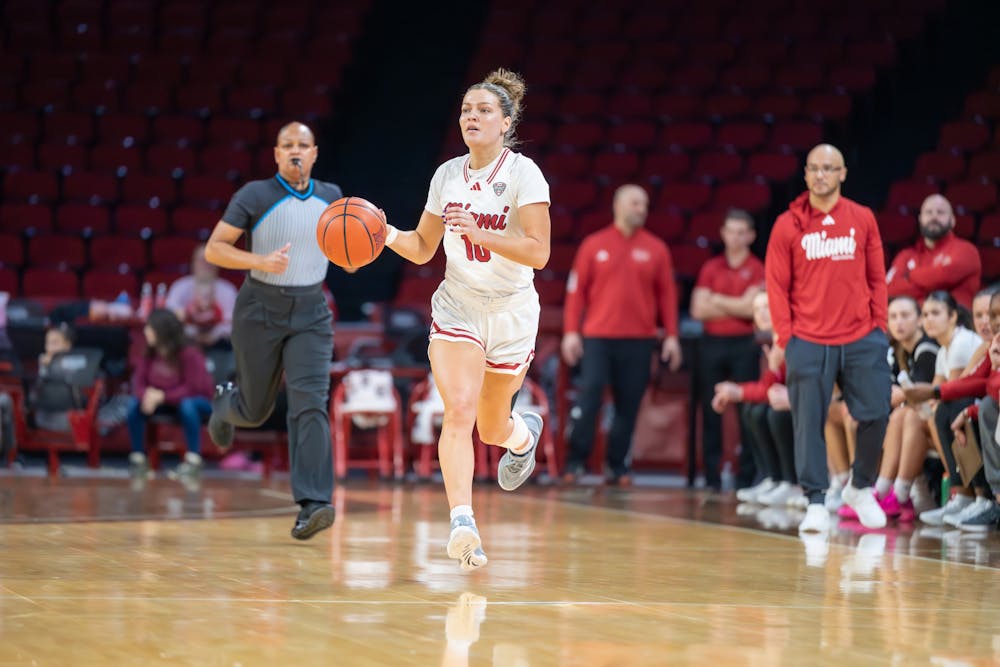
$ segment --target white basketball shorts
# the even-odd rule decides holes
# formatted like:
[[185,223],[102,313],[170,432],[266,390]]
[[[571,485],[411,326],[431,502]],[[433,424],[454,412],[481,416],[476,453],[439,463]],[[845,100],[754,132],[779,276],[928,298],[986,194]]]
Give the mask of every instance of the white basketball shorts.
[[471,342],[481,347],[485,353],[487,371],[515,375],[519,374],[532,360],[539,322],[540,307],[537,292],[533,289],[509,296],[490,298],[480,296],[449,284],[445,280],[431,298],[432,321],[429,339],[456,342]]

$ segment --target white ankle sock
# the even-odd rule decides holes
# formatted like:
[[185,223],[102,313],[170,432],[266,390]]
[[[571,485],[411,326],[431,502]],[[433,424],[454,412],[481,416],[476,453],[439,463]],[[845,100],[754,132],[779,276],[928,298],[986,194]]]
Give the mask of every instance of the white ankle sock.
[[198,453],[188,452],[185,455],[185,461],[194,465],[200,465],[202,462],[202,457]]
[[473,508],[469,505],[459,505],[451,509],[450,514],[450,519],[453,520],[457,517],[463,515],[473,517]]
[[849,478],[849,472],[843,472],[842,473],[838,473],[831,476],[831,488],[837,488],[842,489],[846,484]]
[[893,489],[898,501],[901,503],[905,503],[910,497],[910,492],[913,484],[913,480],[905,480],[901,478],[897,478],[894,483]]
[[893,487],[892,480],[881,476],[878,476],[875,487],[878,497],[884,498]]
[[532,435],[520,414],[512,412],[511,417],[514,423],[512,432],[508,437],[500,446],[508,449],[515,455],[523,454],[529,450],[532,444]]

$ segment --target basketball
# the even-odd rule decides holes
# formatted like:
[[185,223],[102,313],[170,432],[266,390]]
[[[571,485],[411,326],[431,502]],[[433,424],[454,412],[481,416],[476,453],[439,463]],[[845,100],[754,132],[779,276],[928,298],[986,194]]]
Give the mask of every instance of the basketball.
[[322,213],[317,223],[317,241],[322,251],[331,262],[343,268],[359,268],[372,262],[384,248],[387,231],[384,215],[374,204],[360,197],[344,197],[330,204]]

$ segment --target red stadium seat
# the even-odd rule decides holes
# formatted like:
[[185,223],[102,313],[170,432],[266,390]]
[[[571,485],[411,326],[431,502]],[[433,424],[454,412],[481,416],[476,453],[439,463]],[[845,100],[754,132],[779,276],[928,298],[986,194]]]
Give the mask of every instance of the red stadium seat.
[[713,200],[716,207],[723,208],[738,208],[746,210],[753,214],[759,214],[767,208],[771,202],[771,191],[769,186],[756,182],[750,181],[748,182],[739,182],[725,183],[718,186],[715,191]]
[[722,120],[740,117],[746,114],[752,106],[752,97],[739,92],[726,92],[709,95],[705,98],[704,105],[707,115],[714,120]]
[[260,144],[260,125],[256,120],[219,117],[213,117],[209,122],[207,136],[209,143],[237,147],[254,147]]
[[78,202],[86,202],[95,205],[102,203],[112,203],[118,200],[118,188],[117,181],[114,175],[106,173],[88,172],[75,172],[67,175],[63,180],[62,192],[64,200]]
[[713,133],[712,128],[709,124],[700,122],[680,122],[667,125],[664,129],[661,139],[663,145],[689,151],[705,148],[713,143]]
[[595,156],[592,168],[592,172],[595,177],[613,185],[617,185],[632,179],[639,168],[639,158],[636,151],[629,151],[624,153],[614,152],[599,153]]
[[45,117],[44,130],[44,138],[47,143],[79,144],[81,145],[90,143],[94,136],[94,123],[93,118],[90,114],[64,111],[50,114]]
[[59,188],[55,175],[49,172],[27,171],[8,172],[3,181],[3,202],[8,203],[26,203],[33,204],[51,202],[57,199],[59,195]]
[[877,217],[881,237],[884,243],[895,245],[910,244],[914,239],[918,230],[918,225],[916,217],[913,213],[902,213],[892,210],[886,210],[879,213]]
[[82,268],[86,263],[86,253],[83,240],[77,236],[61,235],[45,235],[29,238],[27,248],[27,262],[29,266],[35,267],[58,268],[63,270],[67,268],[76,269]]
[[696,161],[692,175],[696,179],[706,179],[717,182],[730,180],[740,175],[743,169],[743,158],[738,153],[720,152],[706,152],[699,155]]
[[7,269],[20,267],[25,263],[24,250],[22,240],[18,235],[11,233],[0,233],[0,266]]
[[[284,117],[298,117],[307,120],[314,120],[324,118],[331,114],[333,110],[330,93],[307,86],[299,86],[292,88],[285,88],[281,90],[279,108]],[[540,108],[534,96],[532,102],[533,113],[539,112]]]
[[639,172],[639,180],[656,185],[673,181],[684,176],[687,176],[691,168],[691,160],[688,154],[680,151],[672,151],[670,152],[659,152],[646,154]]
[[578,248],[578,243],[554,243],[551,248],[549,261],[545,269],[554,274],[565,278],[572,269],[573,262]]
[[[929,152],[921,155],[917,160],[914,170],[914,177],[918,179],[930,179],[947,182],[959,179],[966,173],[966,163],[964,157],[959,154],[948,152]],[[977,176],[981,174],[970,172],[969,176]]]
[[137,144],[145,144],[149,138],[148,119],[144,115],[134,114],[116,113],[98,117],[98,134],[100,142],[111,145],[123,145],[127,147]]
[[957,213],[966,213],[979,214],[991,209],[997,204],[997,189],[995,184],[969,181],[949,184],[946,191],[946,195]]
[[199,243],[197,239],[180,237],[168,237],[164,238],[153,238],[150,250],[151,266],[159,270],[174,270],[183,272],[188,270],[192,254],[195,247]]
[[87,299],[113,300],[124,291],[131,296],[138,294],[139,290],[138,280],[135,273],[129,272],[121,273],[116,271],[98,270],[92,270],[84,273],[82,284],[82,296]]
[[133,272],[146,270],[147,265],[146,242],[139,238],[125,238],[118,236],[105,236],[93,238],[90,242],[89,251],[90,267],[117,271],[124,267]]
[[29,80],[21,85],[20,92],[21,103],[19,108],[23,110],[28,109],[50,113],[69,110],[69,88],[66,81],[48,80]]
[[989,91],[970,94],[966,99],[964,110],[964,116],[975,121],[995,121],[1000,120],[1000,92]]
[[679,210],[688,213],[696,212],[708,204],[711,198],[711,187],[705,183],[681,182],[672,182],[664,185],[660,193],[657,203],[656,208],[671,211]]
[[719,85],[727,89],[744,92],[761,91],[770,87],[771,79],[771,67],[760,60],[741,60],[725,69],[720,76]]
[[106,81],[91,80],[80,82],[73,86],[71,95],[72,107],[77,111],[101,114],[118,112],[120,107],[120,90],[118,85],[114,80]]
[[731,148],[738,151],[749,152],[756,150],[765,143],[768,133],[768,129],[766,125],[760,122],[732,122],[721,124],[717,131],[715,140],[717,145]]
[[166,81],[136,79],[124,92],[122,96],[122,105],[125,110],[133,113],[154,116],[160,113],[173,109],[174,105],[172,85]]
[[223,208],[228,202],[235,190],[232,182],[220,176],[202,175],[188,175],[181,182],[181,200],[185,203],[191,205],[203,205],[216,210]]
[[801,164],[799,160],[794,154],[786,153],[756,153],[751,155],[747,163],[746,172],[747,176],[753,178],[759,177],[772,182],[783,182],[787,181],[800,172]]
[[224,146],[212,146],[200,151],[199,157],[200,172],[204,175],[221,176],[231,180],[249,175],[252,170],[251,156],[249,152]]
[[42,130],[35,114],[24,112],[2,112],[0,116],[0,126],[4,127],[4,144],[35,143],[37,139],[41,137]]
[[602,120],[607,117],[605,109],[607,102],[606,96],[590,92],[572,92],[559,99],[556,114],[561,118],[572,121],[581,121]]
[[655,211],[648,214],[645,226],[647,230],[669,243],[672,243],[678,240],[683,236],[685,229],[685,222],[683,217],[675,213]]
[[[629,93],[624,93],[613,96],[606,102],[604,111],[607,116],[613,119],[628,120],[641,120],[653,118],[654,114],[651,97],[647,94]],[[537,112],[537,104],[533,98],[532,103],[533,114]]]
[[1000,247],[980,246],[979,249],[984,283],[993,282],[1000,278]]
[[220,87],[217,82],[205,83],[196,81],[179,87],[175,96],[175,110],[187,114],[200,117],[206,117],[222,112],[224,108]]
[[153,120],[152,135],[153,141],[159,144],[184,147],[201,145],[204,135],[204,125],[202,120],[190,116],[170,115],[160,115]]
[[0,291],[6,292],[10,295],[15,295],[19,293],[19,273],[15,269],[0,267]]
[[[0,168],[10,169],[12,171],[19,171],[23,170],[32,171],[37,168],[34,145],[26,143],[15,144],[4,146],[2,152],[0,152]],[[46,167],[44,171],[51,171],[51,167]]]
[[[987,179],[993,182],[1000,182],[1000,152],[985,152],[976,154],[970,159],[967,173],[967,177],[971,179]],[[957,178],[958,174],[954,176]]]
[[544,163],[546,177],[552,180],[578,180],[591,174],[591,158],[589,154],[578,152],[555,152],[546,156]]
[[799,94],[812,92],[824,88],[826,83],[826,78],[824,69],[821,65],[813,63],[793,63],[783,65],[775,71],[773,79],[776,90]]
[[835,91],[850,94],[861,93],[872,89],[876,81],[876,72],[874,66],[867,64],[846,64],[831,67],[828,77],[829,84]]
[[167,206],[172,205],[176,200],[176,187],[174,182],[171,178],[164,176],[156,176],[134,173],[130,173],[123,178],[121,184],[121,199],[123,203],[142,204],[152,207]]
[[937,185],[920,180],[898,181],[891,185],[885,206],[886,209],[902,212],[918,212],[925,198],[940,191]]
[[146,152],[147,173],[177,178],[187,173],[195,172],[197,165],[197,158],[195,152],[192,148],[169,145],[153,145]]
[[939,143],[939,147],[943,150],[955,150],[969,152],[975,151],[986,146],[990,138],[990,130],[987,125],[970,121],[955,121],[946,123],[942,126]]
[[633,121],[611,126],[606,137],[606,143],[618,150],[642,150],[654,143],[657,131],[656,125],[648,121]]
[[83,145],[55,144],[46,143],[38,147],[38,167],[44,171],[52,171],[69,172],[86,169],[88,160],[87,150]]
[[678,68],[669,72],[667,77],[669,86],[675,90],[695,94],[702,93],[710,89],[715,84],[717,77],[717,68],[699,63]]
[[118,206],[115,213],[115,230],[118,235],[129,238],[148,238],[163,235],[167,230],[167,218],[165,210],[161,207],[152,207],[132,204]]
[[701,98],[697,95],[686,93],[657,94],[653,99],[654,114],[662,119],[678,122],[696,119],[704,112]]
[[838,93],[826,93],[820,92],[809,96],[805,102],[804,113],[814,120],[821,121],[827,120],[842,123],[850,117],[852,106],[851,95]]
[[823,128],[820,124],[799,122],[789,122],[785,123],[777,123],[773,128],[770,143],[772,147],[781,149],[785,148],[794,151],[806,151],[821,143],[823,136]]
[[80,294],[79,280],[75,272],[62,270],[38,268],[29,268],[23,272],[22,296],[29,298],[43,298],[76,299]]
[[230,113],[239,117],[259,118],[270,115],[276,112],[278,107],[274,85],[252,85],[230,89],[227,95],[227,107]]
[[569,211],[581,211],[593,206],[597,198],[597,188],[593,183],[584,181],[577,181],[552,185],[551,197],[553,207],[561,207]]
[[593,149],[604,142],[605,131],[602,124],[595,122],[578,122],[574,123],[567,123],[557,126],[552,141],[553,145],[574,150],[588,150]]
[[113,173],[120,176],[130,172],[137,172],[142,169],[143,157],[139,148],[135,146],[129,147],[118,145],[108,145],[102,144],[94,147],[90,154],[90,166],[92,171]]
[[59,232],[63,233],[88,236],[106,234],[110,232],[110,217],[107,207],[76,203],[67,203],[59,206],[56,211],[56,227]]
[[[993,246],[1000,247],[1000,213],[994,213],[983,217],[980,222],[978,231],[976,237],[977,242],[981,245]],[[997,267],[997,271],[1000,272],[1000,267]]]
[[755,100],[753,107],[753,114],[767,121],[784,120],[797,118],[802,113],[802,98],[795,94],[775,94],[763,95]]
[[712,256],[712,250],[708,247],[695,244],[683,244],[671,248],[671,255],[674,266],[675,276],[680,279],[694,281],[702,267]]
[[207,238],[220,218],[220,210],[198,207],[182,207],[174,209],[171,219],[171,229],[175,234],[203,238]]
[[0,229],[8,233],[44,234],[50,232],[53,227],[53,217],[51,209],[47,205],[37,204],[5,204],[0,205]]

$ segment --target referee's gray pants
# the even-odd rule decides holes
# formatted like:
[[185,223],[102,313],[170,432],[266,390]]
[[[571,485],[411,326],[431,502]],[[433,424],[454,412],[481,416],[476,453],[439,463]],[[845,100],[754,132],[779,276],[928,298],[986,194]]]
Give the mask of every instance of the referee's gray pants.
[[240,290],[234,307],[232,340],[236,369],[236,386],[215,399],[214,408],[220,417],[238,427],[256,427],[263,423],[273,411],[283,371],[285,375],[288,404],[287,418],[292,490],[296,502],[308,500],[330,502],[334,483],[328,402],[333,341],[332,317],[320,285],[296,287],[272,286],[247,277]]
[[887,360],[888,342],[886,335],[878,328],[858,340],[841,346],[821,345],[792,336],[786,347],[787,379],[795,439],[795,465],[800,485],[811,503],[822,503],[829,484],[827,457],[824,430],[834,383],[838,383],[851,414],[858,423],[857,444],[852,470],[852,483],[855,488],[873,487],[880,461],[890,407],[891,373]]

